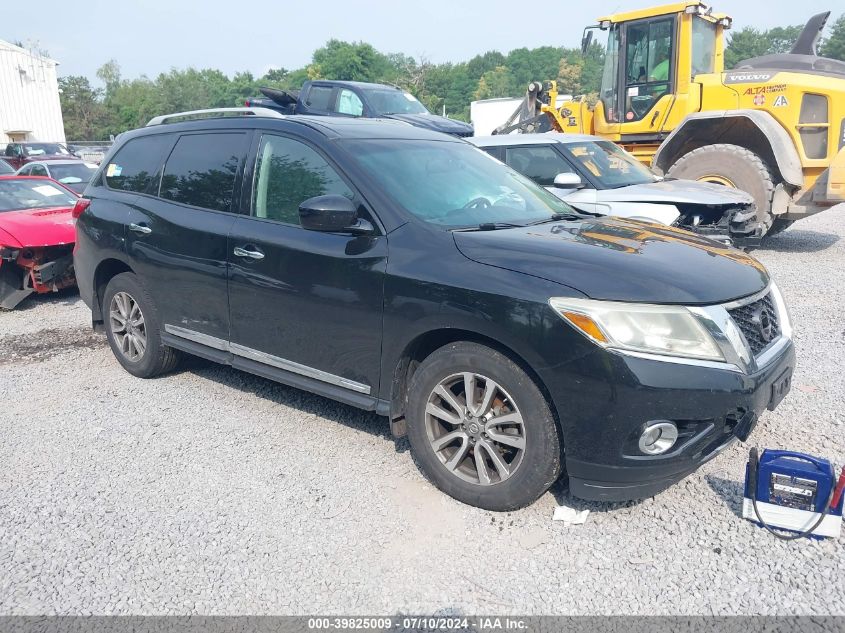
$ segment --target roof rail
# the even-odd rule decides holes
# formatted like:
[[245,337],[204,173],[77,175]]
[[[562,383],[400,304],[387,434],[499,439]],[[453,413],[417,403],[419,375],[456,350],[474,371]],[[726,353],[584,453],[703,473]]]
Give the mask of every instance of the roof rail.
[[285,118],[285,116],[278,112],[268,108],[256,107],[233,107],[229,108],[216,108],[188,111],[157,116],[151,119],[146,125],[151,126],[182,121],[209,118],[215,118],[229,116],[258,116],[276,118]]

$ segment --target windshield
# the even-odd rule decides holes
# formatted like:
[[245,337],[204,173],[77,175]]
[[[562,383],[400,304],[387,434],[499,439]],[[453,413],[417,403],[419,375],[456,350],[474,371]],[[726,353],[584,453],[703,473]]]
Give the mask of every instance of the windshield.
[[428,110],[410,93],[394,89],[389,89],[366,89],[364,91],[372,107],[377,115],[402,114],[427,114]]
[[26,156],[55,155],[70,155],[70,153],[63,145],[56,143],[25,143],[23,146],[23,151]]
[[389,196],[405,210],[426,222],[450,228],[469,228],[488,223],[504,223],[525,224],[553,219],[556,214],[576,214],[571,207],[531,181],[477,148],[465,143],[453,142],[391,139],[346,141],[345,145],[353,157]]
[[9,180],[0,180],[0,212],[31,209],[72,206],[76,203],[76,197],[62,188],[42,179],[11,179]]
[[65,184],[73,184],[90,181],[97,168],[95,166],[80,162],[75,164],[48,165],[52,178]]
[[609,189],[638,184],[652,183],[657,181],[657,177],[646,167],[633,156],[610,141],[586,141],[574,143],[567,143],[561,146],[573,159],[587,170],[600,189]]

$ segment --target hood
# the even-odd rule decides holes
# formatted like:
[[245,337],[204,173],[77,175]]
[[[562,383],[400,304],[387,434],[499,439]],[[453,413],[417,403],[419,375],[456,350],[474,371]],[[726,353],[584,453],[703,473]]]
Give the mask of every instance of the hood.
[[[70,244],[75,242],[75,224],[71,214],[72,206],[52,209],[40,209],[0,212],[0,229],[19,243],[8,245],[16,247],[34,247]],[[0,242],[3,238],[3,233],[0,233]]]
[[432,114],[421,113],[423,114],[394,114],[381,116],[384,118],[398,120],[406,122],[418,127],[459,136],[470,136],[473,132],[473,126],[467,123]]
[[633,302],[698,305],[722,303],[758,292],[768,285],[768,275],[763,265],[742,251],[722,245],[679,229],[607,217],[539,225],[532,227],[453,233],[458,249],[471,260],[549,280],[575,289],[594,299]]
[[687,180],[672,180],[632,185],[613,189],[601,190],[597,192],[597,200],[609,202],[631,202],[677,204],[693,204],[715,206],[724,206],[747,205],[753,204],[753,198],[747,193],[741,190],[716,184]]

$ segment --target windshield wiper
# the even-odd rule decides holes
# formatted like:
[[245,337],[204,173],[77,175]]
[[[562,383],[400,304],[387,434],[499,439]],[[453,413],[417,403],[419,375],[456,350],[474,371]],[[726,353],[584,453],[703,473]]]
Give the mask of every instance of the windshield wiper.
[[572,214],[556,213],[550,217],[538,220],[531,222],[523,226],[533,226],[547,223],[552,222],[568,220],[579,220],[584,218],[584,215],[571,213]]
[[524,224],[505,222],[487,222],[474,226],[455,229],[453,230],[462,232],[483,231],[490,231],[511,228],[523,228],[528,225]]

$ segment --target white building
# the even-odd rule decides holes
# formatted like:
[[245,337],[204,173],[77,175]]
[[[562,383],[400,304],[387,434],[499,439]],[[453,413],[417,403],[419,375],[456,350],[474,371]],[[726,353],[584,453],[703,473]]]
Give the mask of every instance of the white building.
[[0,39],[0,155],[8,142],[17,141],[65,141],[56,70],[58,62]]

